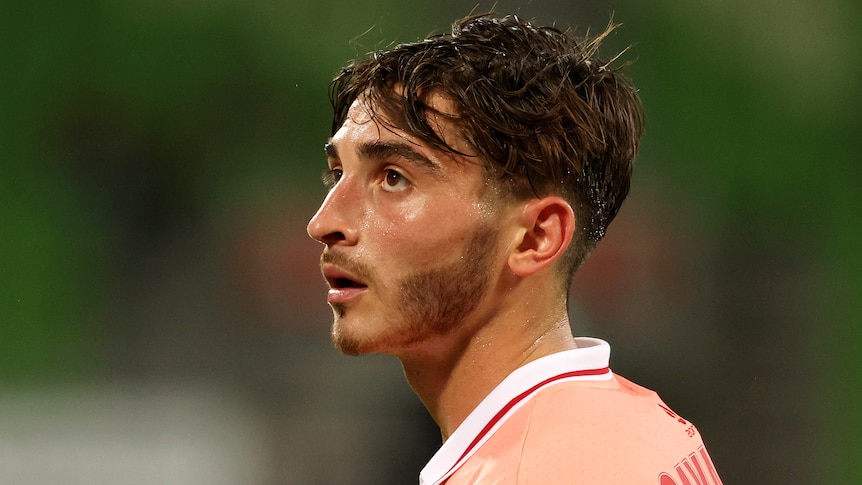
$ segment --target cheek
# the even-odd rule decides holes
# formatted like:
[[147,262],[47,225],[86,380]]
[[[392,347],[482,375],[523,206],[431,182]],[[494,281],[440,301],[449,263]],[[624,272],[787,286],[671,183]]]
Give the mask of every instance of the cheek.
[[469,232],[468,228],[462,217],[451,214],[422,211],[403,211],[388,218],[380,219],[371,230],[374,235],[374,243],[382,262],[388,266],[397,265],[402,269],[395,269],[396,272],[407,271],[420,271],[438,266],[452,252],[456,252]]
[[[452,259],[461,255],[463,249],[478,227],[494,224],[496,213],[492,205],[474,200],[468,200],[465,196],[437,194],[436,197],[417,198],[398,204],[382,204],[377,207],[364,230],[371,238],[368,242],[373,245],[379,262],[390,268],[397,264],[406,271],[419,271],[438,267],[444,263],[451,263]],[[396,268],[395,272],[403,272]]]

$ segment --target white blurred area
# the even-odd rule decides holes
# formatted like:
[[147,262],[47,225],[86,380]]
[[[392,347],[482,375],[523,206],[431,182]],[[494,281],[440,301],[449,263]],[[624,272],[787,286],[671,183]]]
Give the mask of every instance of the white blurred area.
[[98,387],[62,388],[0,393],[0,483],[23,485],[67,484],[119,484],[208,485],[262,483],[266,482],[264,461],[267,455],[262,423],[256,420],[252,411],[234,396],[218,390],[177,385],[137,387],[107,385]]

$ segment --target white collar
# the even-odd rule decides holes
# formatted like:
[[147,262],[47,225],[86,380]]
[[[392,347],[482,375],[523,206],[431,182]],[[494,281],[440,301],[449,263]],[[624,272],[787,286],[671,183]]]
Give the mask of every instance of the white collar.
[[442,483],[494,434],[510,416],[540,390],[557,383],[575,380],[609,380],[612,376],[609,366],[610,347],[608,343],[599,339],[582,337],[575,339],[578,348],[549,355],[531,362],[515,370],[508,376],[489,394],[480,403],[459,426],[420,472],[420,485],[436,485]]

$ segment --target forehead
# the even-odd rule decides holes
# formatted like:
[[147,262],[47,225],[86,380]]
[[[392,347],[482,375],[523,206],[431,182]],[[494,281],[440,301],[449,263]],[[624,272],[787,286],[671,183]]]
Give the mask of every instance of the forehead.
[[481,168],[483,164],[482,160],[461,135],[453,118],[456,117],[454,103],[442,95],[434,95],[427,98],[426,103],[429,107],[426,113],[426,122],[446,146],[441,148],[434,145],[396,122],[381,109],[364,97],[357,98],[351,105],[343,123],[330,140],[329,147],[350,143],[357,144],[373,141],[391,141],[402,143],[444,167],[459,168]]

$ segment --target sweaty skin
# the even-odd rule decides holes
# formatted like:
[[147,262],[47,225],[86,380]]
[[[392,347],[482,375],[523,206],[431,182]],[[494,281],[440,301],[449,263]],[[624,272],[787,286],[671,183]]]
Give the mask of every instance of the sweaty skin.
[[[352,105],[345,121],[326,146],[331,190],[307,227],[310,235],[325,245],[320,266],[330,286],[328,300],[333,309],[332,337],[336,346],[347,354],[381,353],[395,355],[401,360],[408,380],[440,427],[444,440],[491,389],[513,370],[539,357],[576,346],[569,327],[565,299],[551,265],[570,241],[574,223],[571,208],[560,199],[516,202],[497,196],[477,158],[436,150],[403,131],[373,118],[361,98]],[[449,144],[464,154],[470,151],[444,118],[431,120]],[[452,112],[447,99],[435,96],[430,103],[440,111]]]

